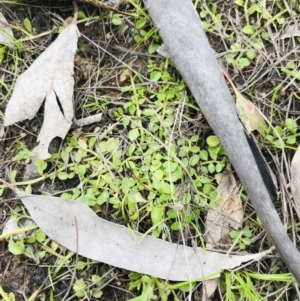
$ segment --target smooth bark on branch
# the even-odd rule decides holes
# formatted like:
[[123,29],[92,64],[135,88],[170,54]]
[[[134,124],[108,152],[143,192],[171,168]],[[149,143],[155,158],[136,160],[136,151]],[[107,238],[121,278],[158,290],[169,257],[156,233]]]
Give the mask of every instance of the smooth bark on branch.
[[220,69],[214,53],[201,26],[199,18],[190,0],[143,0],[154,23],[157,28],[172,59],[192,93],[212,129],[218,137],[248,194],[251,201],[264,227],[272,239],[279,253],[296,279],[300,282],[300,253],[288,236],[274,207],[247,141],[242,124],[238,119],[234,102]]

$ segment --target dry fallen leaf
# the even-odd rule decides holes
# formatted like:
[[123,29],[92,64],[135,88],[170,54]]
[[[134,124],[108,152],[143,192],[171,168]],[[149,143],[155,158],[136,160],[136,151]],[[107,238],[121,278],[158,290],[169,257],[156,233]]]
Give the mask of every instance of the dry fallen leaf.
[[300,35],[299,25],[297,24],[293,24],[295,25],[289,25],[287,26],[285,31],[280,37],[280,39],[285,39],[295,37],[299,37]]
[[252,102],[248,100],[240,93],[236,90],[235,92],[236,96],[236,105],[238,110],[239,116],[245,127],[249,135],[252,131],[256,130],[263,135],[266,129],[266,125],[264,120],[258,109]]
[[[239,188],[230,169],[223,174],[217,190],[218,194],[216,199],[221,201],[216,205],[208,210],[206,220],[206,231],[207,229],[206,244],[206,248],[217,248],[219,244],[229,244],[229,236],[231,229],[236,229],[241,228],[244,214],[242,203],[238,194]],[[216,290],[218,283],[217,279],[208,280],[203,282],[203,294],[202,301],[210,300],[210,298]]]
[[78,31],[76,24],[76,15],[73,20],[60,34],[57,38],[35,61],[17,80],[12,96],[6,108],[4,125],[7,126],[26,119],[32,119],[36,114],[45,99],[45,105],[44,122],[38,137],[39,145],[34,149],[35,157],[33,161],[38,158],[45,159],[49,158],[48,147],[53,138],[58,137],[64,138],[66,135],[72,123],[73,115],[73,104],[72,100],[74,85],[73,73],[74,67],[74,58],[77,47]]
[[298,148],[292,160],[291,165],[291,188],[294,201],[295,208],[299,219],[300,219],[300,146],[298,146]]
[[257,107],[250,101],[245,98],[237,89],[229,77],[223,69],[222,71],[223,75],[224,75],[230,84],[236,96],[236,104],[238,112],[240,119],[244,125],[248,134],[255,130],[256,130],[263,135],[266,129],[266,124],[264,119],[260,113]]
[[231,229],[236,229],[241,228],[244,213],[242,204],[240,198],[238,194],[239,187],[236,182],[232,173],[230,172],[225,172],[217,189],[218,193],[217,200],[221,200],[217,204],[208,210],[206,220],[206,229],[207,233],[206,240],[206,244],[208,248],[216,248],[219,243],[227,243]]
[[14,39],[13,33],[7,21],[2,13],[0,11],[0,44],[11,46],[15,43],[13,43],[13,37]]
[[205,251],[200,248],[194,248],[172,243],[136,232],[118,224],[112,223],[100,218],[86,205],[78,201],[61,199],[57,197],[34,195],[28,195],[19,190],[15,189],[33,219],[42,230],[53,240],[65,247],[83,256],[121,268],[169,280],[184,281],[198,279],[209,275],[213,278],[218,276],[222,269],[232,269],[247,261],[260,259],[270,251],[257,254],[241,256],[221,254],[221,253]]

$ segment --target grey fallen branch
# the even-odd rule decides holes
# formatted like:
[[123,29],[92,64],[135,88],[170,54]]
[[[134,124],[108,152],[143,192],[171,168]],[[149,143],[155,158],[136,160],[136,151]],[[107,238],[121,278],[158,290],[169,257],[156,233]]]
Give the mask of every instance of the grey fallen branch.
[[145,5],[163,40],[173,61],[189,87],[204,115],[215,133],[218,137],[248,194],[257,213],[264,227],[272,239],[283,260],[300,283],[300,253],[288,236],[273,205],[272,201],[263,180],[253,154],[248,144],[243,127],[237,116],[236,110],[233,99],[222,75],[213,51],[210,46],[194,8],[189,0],[144,0]]

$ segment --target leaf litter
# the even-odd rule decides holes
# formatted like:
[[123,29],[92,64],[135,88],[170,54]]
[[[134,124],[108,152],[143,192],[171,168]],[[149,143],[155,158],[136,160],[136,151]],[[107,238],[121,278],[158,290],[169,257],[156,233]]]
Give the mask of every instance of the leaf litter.
[[[193,248],[168,242],[133,231],[125,227],[112,223],[100,218],[87,206],[77,201],[70,200],[66,201],[56,197],[28,195],[19,190],[15,190],[36,223],[51,239],[80,255],[125,269],[169,280],[186,281],[205,277],[210,278],[217,278],[222,269],[232,269],[250,260],[259,260],[270,251],[251,255],[240,256],[224,254],[205,250],[201,248]],[[18,79],[12,96],[7,106],[4,123],[7,126],[26,119],[32,119],[35,115],[45,100],[45,113],[44,122],[38,138],[39,145],[33,150],[35,154],[35,160],[49,158],[48,147],[53,138],[58,137],[64,138],[70,128],[74,116],[72,100],[74,85],[73,73],[75,52],[77,48],[78,30],[76,25],[77,15],[75,14],[73,20],[58,37],[54,43],[40,55],[36,61]],[[228,232],[218,229],[220,239]]]
[[0,11],[0,44],[3,44],[8,46],[12,46],[14,45],[13,41],[14,37],[12,30],[9,26],[9,25],[6,19],[2,13]]
[[298,148],[295,153],[291,163],[291,189],[293,197],[295,209],[299,219],[300,219],[300,146],[298,146]]
[[238,229],[242,227],[242,223],[244,215],[244,212],[241,200],[238,193],[239,189],[239,185],[237,184],[232,172],[228,170],[223,175],[217,189],[218,194],[216,200],[216,204],[209,209],[207,213],[206,221],[206,225],[207,233],[206,238],[207,248],[214,248],[218,247],[220,243],[224,244],[228,240],[231,229]]
[[236,105],[239,117],[243,124],[248,134],[249,134],[255,130],[257,130],[259,133],[264,134],[266,129],[266,125],[265,121],[257,107],[250,101],[243,96],[237,89],[229,77],[223,69],[222,71],[223,75],[224,75],[230,84],[236,96]]
[[[232,229],[236,230],[242,227],[242,223],[244,215],[244,212],[241,200],[239,196],[239,187],[231,171],[229,163],[224,171],[217,189],[218,194],[214,202],[217,202],[208,210],[205,225],[205,229],[207,230],[205,242],[207,248],[217,249],[220,244],[223,246],[229,246],[230,244],[229,234]],[[214,293],[218,284],[218,278],[208,280],[203,282],[204,293],[202,299],[202,301],[210,300],[210,298]]]
[[38,159],[45,159],[49,158],[48,148],[51,141],[56,137],[60,137],[64,139],[72,124],[72,120],[74,115],[73,108],[73,100],[74,80],[73,76],[74,70],[74,59],[77,48],[77,43],[79,32],[76,25],[77,17],[76,13],[71,23],[61,32],[57,38],[33,63],[17,80],[13,93],[8,103],[5,114],[4,125],[7,126],[26,119],[32,119],[36,114],[45,100],[44,121],[40,132],[37,139],[39,143],[34,149],[34,162]]

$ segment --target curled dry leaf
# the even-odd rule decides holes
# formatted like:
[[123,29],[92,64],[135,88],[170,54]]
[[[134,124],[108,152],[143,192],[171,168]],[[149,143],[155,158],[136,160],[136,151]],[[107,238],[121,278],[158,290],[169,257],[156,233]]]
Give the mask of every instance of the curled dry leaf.
[[[224,173],[217,189],[218,193],[217,198],[218,204],[208,210],[206,221],[206,228],[207,232],[206,241],[206,246],[209,248],[217,248],[218,244],[222,243],[222,245],[228,243],[230,229],[236,229],[241,228],[244,213],[241,201],[238,192],[239,188],[232,173],[228,167],[228,171]],[[212,300],[210,298],[216,290],[218,283],[218,279],[212,279],[203,282],[203,294],[202,301]]]
[[239,188],[232,173],[230,172],[225,172],[217,189],[218,193],[217,200],[218,203],[213,207],[208,210],[206,221],[206,227],[207,235],[206,239],[207,247],[212,248],[217,247],[219,243],[223,243],[227,241],[229,237],[230,229],[236,229],[241,228],[244,214],[243,208],[238,192]]
[[257,130],[259,133],[264,134],[266,127],[266,125],[264,119],[260,113],[257,107],[250,101],[245,98],[241,93],[236,90],[235,92],[236,96],[236,105],[238,110],[239,116],[245,127],[249,135],[252,131]]
[[222,70],[223,75],[224,75],[230,84],[236,96],[236,105],[237,109],[240,119],[244,125],[248,134],[249,134],[256,129],[259,133],[264,134],[266,128],[266,124],[264,119],[256,106],[250,101],[245,98],[237,89],[233,83],[230,78],[224,70]]
[[44,122],[38,137],[39,144],[34,150],[35,156],[35,160],[38,158],[45,159],[49,158],[48,147],[53,138],[58,137],[64,138],[68,131],[72,123],[73,115],[73,104],[72,100],[74,85],[73,73],[74,65],[74,58],[77,47],[78,31],[76,24],[76,16],[73,21],[67,26],[57,38],[35,61],[17,80],[12,96],[7,106],[5,114],[4,125],[7,126],[26,119],[32,119],[36,114],[45,99],[45,105]]
[[232,269],[247,261],[260,259],[269,252],[243,256],[229,255],[206,251],[200,248],[193,248],[175,244],[130,230],[123,226],[112,223],[100,218],[86,205],[78,201],[66,200],[56,197],[33,195],[28,195],[19,190],[15,189],[31,216],[40,228],[53,240],[65,247],[83,256],[121,268],[165,279],[182,281],[198,279],[207,276],[216,277],[222,269]]
[[300,35],[299,25],[297,24],[293,24],[295,25],[288,25],[285,30],[285,31],[280,37],[280,39],[289,39],[293,37],[299,37]]
[[13,37],[14,39],[13,33],[7,21],[2,13],[0,11],[0,44],[8,45],[9,46],[13,46]]
[[291,165],[291,188],[293,196],[295,208],[299,219],[300,219],[300,146],[298,146],[298,148],[292,160]]

